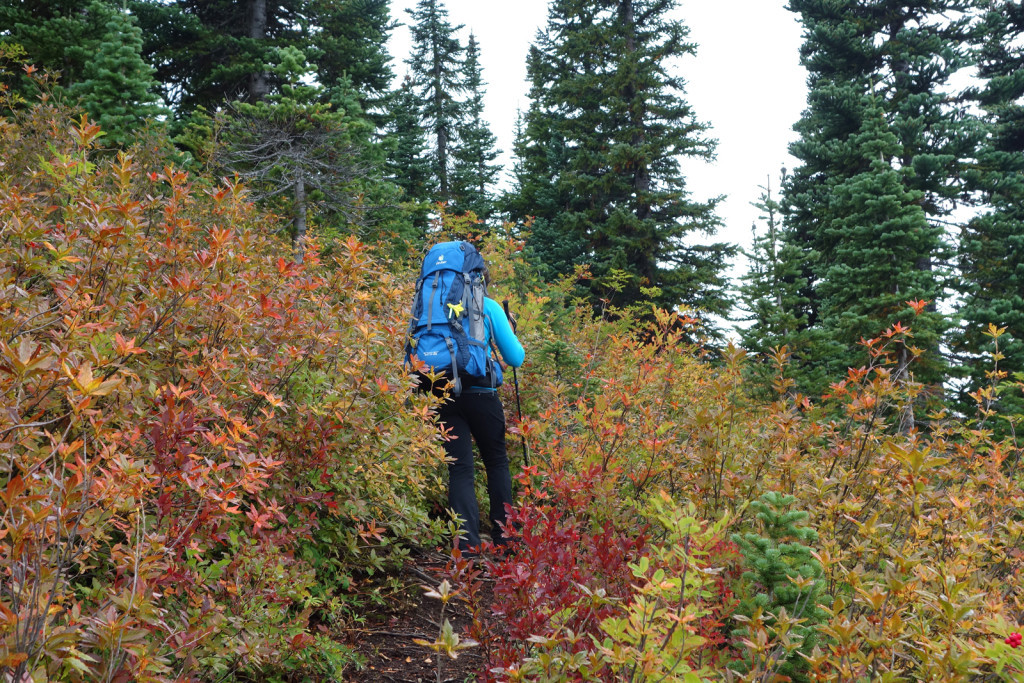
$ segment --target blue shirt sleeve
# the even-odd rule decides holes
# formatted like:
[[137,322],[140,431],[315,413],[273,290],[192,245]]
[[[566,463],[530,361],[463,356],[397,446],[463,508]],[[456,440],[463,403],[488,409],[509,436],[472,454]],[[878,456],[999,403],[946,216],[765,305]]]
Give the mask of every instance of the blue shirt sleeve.
[[484,311],[488,328],[494,340],[503,361],[510,366],[518,367],[522,365],[525,355],[524,350],[511,327],[500,304],[488,297],[484,302]]

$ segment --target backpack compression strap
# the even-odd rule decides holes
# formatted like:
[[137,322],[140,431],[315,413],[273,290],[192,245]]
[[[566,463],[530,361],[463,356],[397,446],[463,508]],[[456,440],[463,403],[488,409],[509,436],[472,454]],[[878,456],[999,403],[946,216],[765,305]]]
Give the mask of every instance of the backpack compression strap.
[[429,300],[428,310],[426,314],[427,318],[427,330],[428,332],[432,331],[432,323],[434,303],[435,293],[438,287],[441,272],[439,270],[434,276],[431,288],[432,290]]
[[450,335],[445,334],[445,341],[451,356],[452,364],[452,373],[453,377],[452,381],[453,385],[453,394],[456,396],[460,395],[462,391],[461,381],[458,370],[458,362],[456,358],[456,354],[453,341]]

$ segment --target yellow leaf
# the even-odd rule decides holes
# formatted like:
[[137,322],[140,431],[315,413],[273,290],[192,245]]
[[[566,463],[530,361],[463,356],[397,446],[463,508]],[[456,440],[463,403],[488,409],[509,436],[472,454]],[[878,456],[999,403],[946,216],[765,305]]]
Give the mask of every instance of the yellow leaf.
[[99,379],[94,376],[91,363],[85,361],[79,368],[77,374],[72,374],[65,364],[65,373],[71,377],[77,389],[86,396],[105,396],[109,394],[122,383],[121,379],[116,377],[106,380]]
[[88,393],[93,396],[105,396],[109,394],[121,384],[122,380],[116,377],[109,380],[104,381],[100,383]]

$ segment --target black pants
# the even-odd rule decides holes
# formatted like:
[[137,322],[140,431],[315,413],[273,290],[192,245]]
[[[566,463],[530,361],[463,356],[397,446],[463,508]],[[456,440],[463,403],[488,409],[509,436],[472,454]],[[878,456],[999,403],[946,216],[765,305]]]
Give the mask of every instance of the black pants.
[[496,392],[465,393],[446,402],[439,410],[439,421],[454,438],[444,443],[447,454],[453,461],[449,463],[449,506],[462,520],[463,537],[459,547],[465,550],[479,545],[479,510],[474,487],[473,439],[475,440],[486,470],[493,542],[501,546],[505,541],[501,530],[506,520],[505,504],[512,505],[511,479],[506,449],[504,413],[502,403]]

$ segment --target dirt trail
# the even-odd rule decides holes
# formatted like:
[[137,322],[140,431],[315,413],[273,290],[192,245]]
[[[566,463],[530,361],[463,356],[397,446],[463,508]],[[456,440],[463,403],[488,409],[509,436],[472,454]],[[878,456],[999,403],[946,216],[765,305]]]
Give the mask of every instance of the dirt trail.
[[[441,682],[448,683],[474,681],[483,664],[483,658],[476,647],[461,651],[455,660],[443,653],[437,655],[427,647],[414,642],[417,638],[432,642],[438,637],[441,600],[424,596],[423,586],[437,587],[448,575],[446,567],[450,558],[436,551],[417,558],[403,569],[401,575],[402,581],[411,587],[416,597],[409,601],[396,602],[395,611],[378,614],[375,623],[362,628],[348,631],[348,641],[363,657],[367,663],[365,670],[347,672],[344,680],[391,683],[437,683],[440,656]],[[445,614],[457,634],[463,634],[471,619],[468,608],[462,600],[456,599],[448,603]],[[484,595],[489,595],[490,582],[483,577]]]

